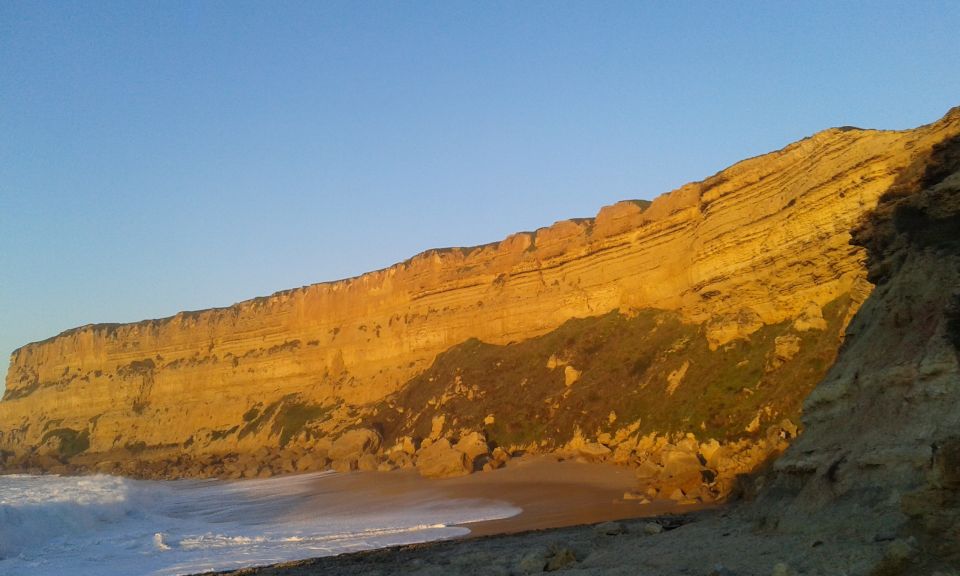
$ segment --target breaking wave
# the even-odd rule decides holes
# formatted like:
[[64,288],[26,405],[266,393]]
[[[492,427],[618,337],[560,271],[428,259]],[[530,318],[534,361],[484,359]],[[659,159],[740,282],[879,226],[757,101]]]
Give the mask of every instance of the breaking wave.
[[143,481],[107,476],[70,477],[13,475],[0,477],[0,574],[59,574],[90,575],[131,574],[174,575],[226,569],[455,537],[470,532],[465,528],[453,525],[512,516],[520,511],[508,504],[441,499],[368,503],[362,494],[346,494],[324,488],[329,472],[261,480],[237,482],[200,480],[178,481]]

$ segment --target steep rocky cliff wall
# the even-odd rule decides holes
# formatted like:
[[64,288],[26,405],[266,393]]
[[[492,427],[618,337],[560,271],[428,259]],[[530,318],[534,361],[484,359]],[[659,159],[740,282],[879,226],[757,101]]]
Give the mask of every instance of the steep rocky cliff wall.
[[[714,352],[743,341],[767,327],[787,322],[806,329],[824,330],[823,307],[846,298],[843,324],[867,293],[864,249],[849,246],[850,230],[913,160],[944,139],[960,132],[960,112],[954,111],[939,122],[910,131],[831,129],[769,154],[742,162],[702,182],[686,185],[652,202],[624,202],[602,209],[595,219],[565,221],[486,246],[428,251],[393,267],[347,280],[304,287],[218,309],[181,313],[173,317],[130,324],[85,326],[22,348],[12,354],[5,398],[0,404],[0,447],[17,451],[54,441],[94,453],[130,446],[166,446],[188,451],[248,449],[283,439],[283,433],[312,420],[327,422],[325,431],[335,431],[365,416],[368,407],[386,401],[431,367],[438,355],[474,338],[491,345],[518,343],[556,331],[567,321],[618,311],[629,317],[645,309],[673,316]],[[272,426],[249,426],[262,421],[269,406]]]
[[775,465],[771,480],[754,509],[764,525],[788,532],[857,533],[866,541],[890,548],[871,574],[925,574],[960,565],[960,138],[954,137],[937,146],[929,157],[921,157],[883,198],[877,209],[855,234],[855,241],[869,249],[870,279],[878,285],[849,326],[849,335],[834,367],[804,402],[806,432]]

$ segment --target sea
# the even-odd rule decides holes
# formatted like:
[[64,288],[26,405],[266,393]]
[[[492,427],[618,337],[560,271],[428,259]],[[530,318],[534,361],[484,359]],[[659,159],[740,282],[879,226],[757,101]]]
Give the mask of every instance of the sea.
[[411,498],[369,490],[352,493],[340,473],[323,472],[266,479],[237,481],[205,480],[148,481],[101,475],[72,477],[17,475],[0,476],[0,575],[85,575],[112,576],[194,574],[458,537],[468,534],[467,523],[511,517],[521,511],[508,503],[491,500],[455,499],[439,494]]

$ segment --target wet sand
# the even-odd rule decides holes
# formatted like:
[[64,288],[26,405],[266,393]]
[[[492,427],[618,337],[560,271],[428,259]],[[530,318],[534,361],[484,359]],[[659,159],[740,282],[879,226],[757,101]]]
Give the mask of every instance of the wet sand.
[[[270,567],[252,567],[227,574],[277,574],[294,575],[323,573],[330,560],[335,563],[334,573],[344,568],[339,564],[345,562],[356,567],[370,559],[392,554],[391,550],[449,555],[448,545],[458,542],[475,542],[483,548],[516,534],[518,539],[528,538],[522,532],[541,539],[558,529],[590,532],[591,528],[575,528],[606,521],[645,518],[662,515],[678,515],[702,510],[704,506],[680,505],[672,501],[659,501],[643,504],[636,500],[623,500],[624,493],[637,487],[633,471],[627,468],[608,464],[593,464],[558,460],[550,455],[513,459],[506,468],[452,479],[424,479],[412,470],[383,473],[354,473],[324,477],[317,485],[318,494],[350,494],[332,511],[343,513],[359,500],[366,506],[390,506],[401,501],[414,504],[453,500],[508,503],[519,509],[519,513],[507,518],[463,524],[471,533],[452,540],[429,543],[286,563]],[[526,540],[519,540],[519,549],[526,548]],[[381,569],[370,566],[375,574]]]
[[[495,501],[508,503],[521,510],[517,515],[507,518],[464,524],[470,531],[469,537],[589,524],[610,520],[652,516],[667,513],[680,513],[695,510],[694,506],[677,504],[671,501],[659,501],[643,504],[636,500],[623,500],[624,493],[636,487],[636,480],[631,469],[608,464],[592,464],[558,460],[551,456],[534,456],[512,460],[506,468],[449,479],[424,479],[412,470],[383,473],[352,473],[323,478],[317,485],[318,494],[350,494],[350,502],[363,501],[365,505],[388,507],[398,502],[427,504],[443,500]],[[332,511],[341,511],[339,504]],[[342,504],[344,510],[351,504]]]
[[508,468],[445,481],[437,481],[436,489],[452,498],[475,498],[505,501],[523,510],[517,516],[465,525],[472,531],[467,537],[509,533],[596,523],[606,521],[692,511],[694,506],[682,506],[672,501],[657,501],[643,505],[638,500],[623,500],[624,493],[637,487],[632,469],[608,464],[589,464],[570,461],[559,462],[548,456],[512,462]]

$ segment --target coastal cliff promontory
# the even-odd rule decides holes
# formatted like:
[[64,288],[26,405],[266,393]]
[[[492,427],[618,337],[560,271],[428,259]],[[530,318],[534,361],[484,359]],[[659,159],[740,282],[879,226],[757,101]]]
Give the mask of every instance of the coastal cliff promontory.
[[[340,437],[352,432],[360,444],[348,456],[375,455],[369,466],[382,466],[388,453],[415,457],[421,449],[447,444],[468,456],[470,439],[503,450],[565,450],[583,457],[637,462],[654,450],[684,448],[708,462],[718,447],[766,444],[770,450],[795,437],[802,401],[832,365],[848,322],[871,291],[864,248],[850,245],[851,233],[913,161],[960,131],[960,111],[955,109],[940,121],[909,131],[830,129],[776,151],[737,164],[701,182],[689,184],[651,201],[626,201],[602,209],[595,218],[565,221],[481,247],[430,250],[389,268],[346,280],[301,287],[229,306],[129,324],[82,326],[13,352],[0,411],[0,449],[7,464],[43,468],[75,466],[150,475],[143,462],[187,459],[173,474],[226,473],[247,455],[260,463],[233,472],[273,473],[326,465]],[[267,452],[279,450],[293,455],[263,467]],[[741,461],[755,465],[766,453]]]

